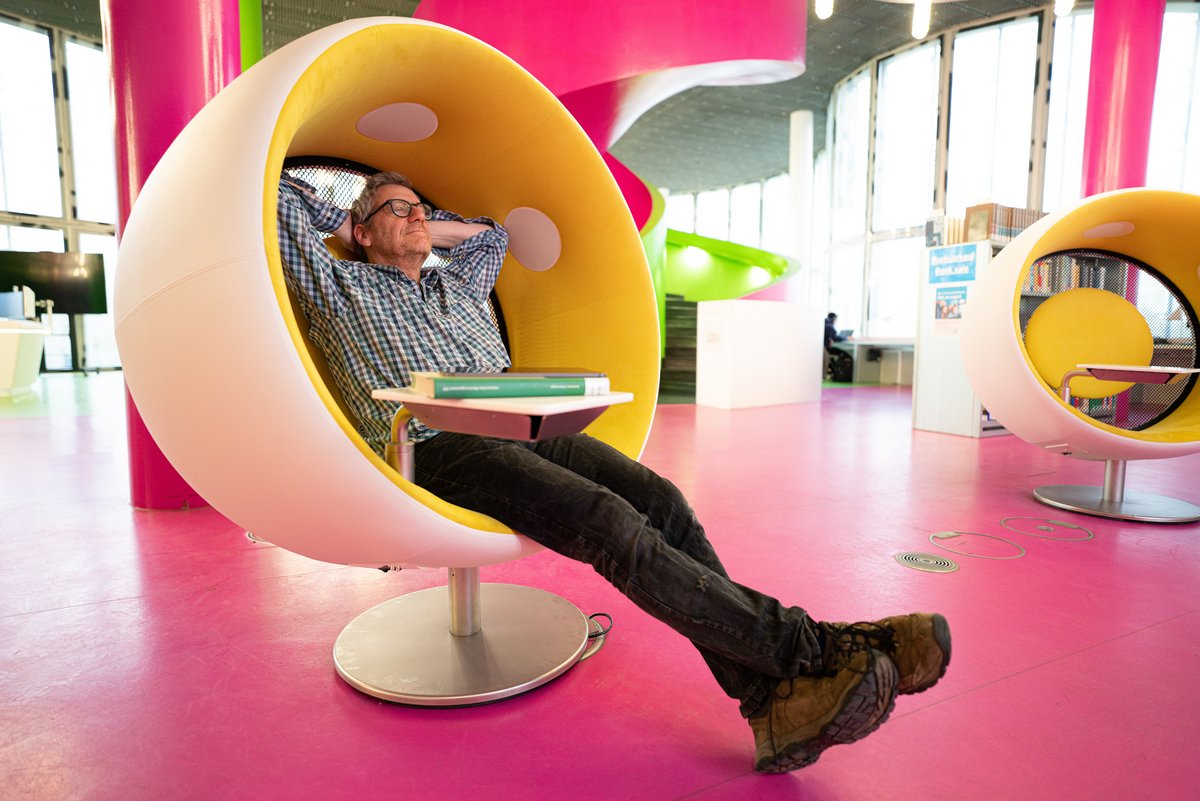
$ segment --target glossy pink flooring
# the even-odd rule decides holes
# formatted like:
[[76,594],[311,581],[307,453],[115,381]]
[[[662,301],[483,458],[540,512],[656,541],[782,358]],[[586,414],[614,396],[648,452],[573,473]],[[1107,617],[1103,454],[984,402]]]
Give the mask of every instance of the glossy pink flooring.
[[[531,694],[489,706],[459,709],[404,708],[365,697],[342,682],[331,665],[331,643],[357,613],[392,596],[443,582],[441,571],[380,572],[321,564],[251,540],[213,510],[141,513],[127,506],[121,376],[45,377],[32,398],[0,401],[0,788],[4,799],[802,799],[806,801],[1014,799],[1186,799],[1200,786],[1200,527],[1123,524],[1052,511],[1029,498],[1039,483],[1100,482],[1101,467],[1044,454],[1008,435],[980,441],[911,431],[907,390],[869,386],[826,390],[820,403],[730,412],[687,405],[661,407],[644,460],[686,489],[733,576],[809,609],[817,618],[864,619],[906,610],[941,610],[952,623],[955,656],[945,679],[924,695],[901,697],[888,723],[861,743],[830,749],[813,767],[780,777],[752,773],[752,735],[687,642],[630,605],[591,570],[548,553],[483,571],[484,580],[526,583],[557,591],[588,612],[608,611],[616,625],[601,653]],[[1200,501],[1200,458],[1130,465],[1128,488]],[[1008,537],[1028,549],[1023,559],[989,560],[939,551],[927,537],[947,529]],[[1052,541],[1008,532],[999,521],[1013,514],[1072,521],[1095,530],[1091,542]],[[901,551],[936,552],[960,563],[958,572],[934,575],[900,566],[893,557]],[[988,555],[1006,555],[1005,544],[985,539]]]

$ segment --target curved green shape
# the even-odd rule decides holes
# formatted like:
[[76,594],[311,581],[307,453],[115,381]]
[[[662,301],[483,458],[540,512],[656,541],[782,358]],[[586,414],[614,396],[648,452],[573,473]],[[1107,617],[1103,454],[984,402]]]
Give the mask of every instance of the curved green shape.
[[680,295],[690,301],[701,301],[734,299],[758,292],[797,273],[801,263],[794,258],[731,242],[670,229],[666,234],[666,248],[662,287],[665,293]]
[[239,0],[239,12],[241,55],[241,68],[243,72],[263,58],[262,0]]
[[664,222],[665,200],[656,187],[643,180],[652,200],[652,206],[650,214],[640,233],[650,270],[657,301],[660,336],[660,355],[665,353],[665,327],[664,323],[666,291],[664,287],[664,277],[667,247],[668,230]]

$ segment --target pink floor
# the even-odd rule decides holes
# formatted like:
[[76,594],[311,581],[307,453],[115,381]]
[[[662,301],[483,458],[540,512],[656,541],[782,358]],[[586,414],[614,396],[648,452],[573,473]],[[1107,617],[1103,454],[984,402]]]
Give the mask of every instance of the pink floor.
[[[686,405],[660,407],[644,461],[685,488],[734,577],[807,608],[818,618],[865,619],[908,610],[940,610],[953,624],[954,660],[944,681],[924,695],[902,697],[888,723],[859,744],[832,749],[807,770],[778,777],[752,773],[752,734],[686,642],[637,610],[589,569],[548,553],[483,571],[484,580],[525,583],[559,592],[587,611],[608,611],[616,624],[604,650],[543,689],[498,704],[464,709],[408,709],[363,696],[342,682],[331,665],[331,645],[344,624],[370,605],[444,581],[439,571],[380,572],[322,564],[258,543],[211,509],[148,513],[128,508],[120,375],[45,377],[31,399],[0,402],[0,788],[5,799],[806,799],[920,799],[1195,799],[1200,780],[1200,601],[1200,527],[1126,524],[1052,511],[1029,498],[1038,484],[1100,481],[1100,466],[1044,454],[1008,435],[979,441],[910,430],[910,395],[904,389],[872,386],[827,390],[819,403],[732,412]],[[1200,501],[1200,457],[1130,465],[1127,488]],[[1027,548],[1023,559],[991,560],[939,551],[927,538],[943,529],[1001,535]],[[1063,542],[1013,534],[999,523],[1013,514],[1076,522],[1096,532],[1091,541]],[[955,573],[935,575],[903,567],[893,557],[906,551],[938,553],[961,564]],[[1006,545],[986,539],[978,552],[1004,556]]]

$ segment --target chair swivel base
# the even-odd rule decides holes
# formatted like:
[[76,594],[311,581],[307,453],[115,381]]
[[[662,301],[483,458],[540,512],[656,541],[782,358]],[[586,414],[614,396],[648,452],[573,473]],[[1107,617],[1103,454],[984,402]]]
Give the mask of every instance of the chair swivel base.
[[1105,499],[1103,488],[1099,486],[1077,485],[1052,485],[1038,488],[1034,491],[1034,497],[1040,502],[1058,508],[1090,515],[1137,522],[1170,523],[1186,523],[1200,520],[1200,507],[1185,501],[1153,494],[1125,491],[1121,500]]
[[561,675],[579,660],[587,646],[589,623],[581,611],[567,600],[542,590],[517,585],[485,583],[480,585],[482,630],[465,638],[450,634],[450,608],[446,586],[406,594],[368,609],[348,624],[334,644],[334,665],[343,679],[362,692],[384,700],[422,706],[461,706],[500,700],[533,689]]

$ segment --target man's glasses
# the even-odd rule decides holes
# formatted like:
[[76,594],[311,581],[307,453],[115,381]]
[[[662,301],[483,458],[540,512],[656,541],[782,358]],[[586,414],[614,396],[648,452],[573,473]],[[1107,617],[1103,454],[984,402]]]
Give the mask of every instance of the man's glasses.
[[425,219],[429,219],[434,211],[430,204],[422,202],[414,204],[402,199],[394,198],[385,202],[371,212],[363,219],[361,224],[365,224],[377,213],[386,207],[390,209],[391,213],[398,218],[406,218],[410,216],[414,207],[421,210]]

